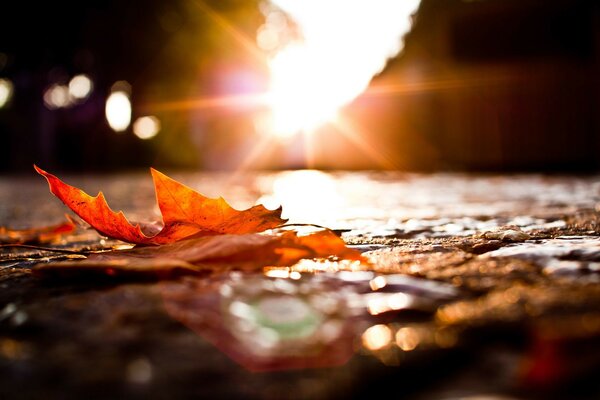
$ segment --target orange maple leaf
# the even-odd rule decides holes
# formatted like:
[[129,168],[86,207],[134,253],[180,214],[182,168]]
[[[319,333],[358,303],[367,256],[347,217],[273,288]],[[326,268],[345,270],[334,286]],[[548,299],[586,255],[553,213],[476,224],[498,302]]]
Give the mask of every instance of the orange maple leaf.
[[233,267],[248,270],[254,270],[267,266],[291,266],[303,259],[320,259],[332,257],[345,260],[357,261],[367,264],[368,262],[359,251],[347,247],[342,239],[329,230],[325,229],[302,236],[293,231],[281,231],[270,234],[254,233],[238,235],[227,234],[218,236],[202,237],[185,240],[159,246],[147,246],[124,250],[115,250],[92,254],[84,260],[41,263],[34,266],[33,272],[42,276],[57,276],[62,277],[93,273],[110,276],[136,276],[165,278],[185,274],[194,274]]
[[2,226],[0,228],[0,243],[18,244],[39,243],[49,243],[59,240],[64,235],[72,233],[76,230],[76,225],[72,220],[67,217],[67,221],[56,225],[31,228],[27,229],[13,229]]
[[270,210],[261,205],[254,206],[246,210],[235,210],[223,198],[211,199],[151,168],[157,201],[163,220],[162,229],[152,224],[131,224],[121,211],[115,212],[109,207],[101,191],[94,198],[81,190],[65,183],[53,175],[34,165],[35,170],[46,178],[52,193],[74,212],[102,235],[134,244],[153,245],[161,245],[193,237],[226,234],[242,234],[258,232],[277,227],[288,221],[281,218],[282,209]]

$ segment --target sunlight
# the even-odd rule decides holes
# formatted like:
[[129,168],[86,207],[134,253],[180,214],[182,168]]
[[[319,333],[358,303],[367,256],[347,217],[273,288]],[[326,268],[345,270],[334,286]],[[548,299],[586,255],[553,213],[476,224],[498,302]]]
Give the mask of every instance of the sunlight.
[[278,176],[273,183],[272,193],[263,196],[257,201],[270,209],[276,208],[281,205],[284,210],[284,217],[289,219],[290,223],[302,222],[319,224],[328,226],[335,223],[339,215],[339,210],[343,208],[344,200],[336,188],[335,180],[331,175],[315,170],[289,171]]
[[[402,47],[402,37],[411,27],[410,17],[418,7],[419,0],[390,2],[385,0],[375,1],[347,1],[341,0],[297,2],[290,0],[273,0],[274,7],[262,7],[267,20],[259,30],[258,43],[264,49],[273,51],[269,61],[270,81],[267,103],[270,110],[270,133],[285,138],[299,132],[309,132],[322,125],[335,119],[339,109],[350,102],[366,89],[372,77],[383,69],[388,59],[398,54]],[[289,17],[289,21],[281,18],[281,10]]]

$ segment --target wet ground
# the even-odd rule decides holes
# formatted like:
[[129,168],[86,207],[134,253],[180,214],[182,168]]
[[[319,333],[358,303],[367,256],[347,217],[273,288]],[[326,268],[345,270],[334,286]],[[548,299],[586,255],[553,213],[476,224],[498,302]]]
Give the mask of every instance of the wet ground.
[[[273,207],[283,204],[284,214],[291,222],[320,224],[334,229],[347,243],[367,256],[372,264],[304,261],[290,268],[265,267],[257,271],[235,271],[174,278],[117,280],[109,278],[49,279],[32,275],[31,266],[64,258],[66,254],[32,249],[1,249],[0,254],[0,399],[27,398],[44,399],[190,398],[327,399],[372,397],[382,389],[402,399],[600,399],[600,296],[600,176],[484,175],[373,173],[330,173],[300,171],[247,175],[172,173],[173,177],[207,195],[222,196],[238,209],[258,203]],[[61,222],[67,209],[49,193],[44,179],[33,173],[29,176],[0,178],[0,226],[23,228]],[[64,180],[94,194],[102,188],[112,208],[124,210],[133,221],[158,218],[149,172],[94,177],[64,176]],[[117,244],[90,231],[82,231],[46,246],[81,251],[103,249]]]

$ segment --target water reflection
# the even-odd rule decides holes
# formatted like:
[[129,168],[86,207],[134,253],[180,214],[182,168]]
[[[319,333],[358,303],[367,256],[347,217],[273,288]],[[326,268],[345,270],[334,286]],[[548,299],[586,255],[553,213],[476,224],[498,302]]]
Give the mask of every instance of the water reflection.
[[396,343],[398,347],[405,351],[411,351],[415,349],[418,345],[421,340],[420,336],[417,330],[411,327],[403,327],[397,331],[395,337]]
[[558,182],[545,180],[540,176],[532,175],[515,176],[508,179],[500,176],[481,178],[458,174],[446,174],[356,173],[350,174],[305,170],[284,172],[260,177],[256,182],[256,191],[262,195],[257,202],[265,204],[269,209],[283,205],[284,216],[294,222],[314,223],[337,229],[348,229],[347,236],[369,239],[378,238],[435,238],[478,235],[505,226],[514,226],[529,234],[537,230],[563,229],[567,222],[558,216],[571,212],[575,208],[592,208],[596,207],[594,194],[600,186],[592,180],[576,179]]
[[234,275],[212,281],[188,280],[184,285],[172,284],[164,286],[164,295],[168,312],[215,345],[222,351],[247,369],[255,371],[277,369],[322,367],[345,363],[352,355],[355,330],[351,321],[343,292],[334,291],[333,283],[324,280],[271,278],[258,275],[241,277]]
[[360,347],[378,353],[386,348],[392,351],[413,351],[424,343],[426,347],[436,346],[436,334],[440,335],[440,342],[447,346],[451,341],[432,327],[399,326],[382,320],[397,319],[401,312],[410,311],[433,316],[442,300],[451,298],[448,287],[417,279],[402,280],[399,275],[389,275],[384,278],[391,283],[380,289],[372,289],[372,283],[382,279],[368,271],[348,271],[301,273],[290,267],[286,268],[265,268],[264,274],[234,272],[216,277],[202,279],[190,278],[180,282],[163,283],[161,287],[168,313],[189,327],[245,368],[254,371],[280,369],[325,367],[345,364]]
[[380,295],[382,294],[376,294],[368,298],[367,302],[368,306],[367,307],[370,314],[375,315],[381,314],[385,312],[394,311],[408,308],[412,303],[412,299],[409,295],[402,293],[395,293],[385,296]]
[[337,216],[338,212],[344,207],[344,199],[336,189],[336,181],[331,175],[315,170],[302,170],[300,171],[287,172],[277,176],[272,185],[272,193],[261,197],[258,202],[264,204],[267,208],[272,209],[282,205],[284,212],[283,217],[289,218],[291,222],[307,222],[329,226]]
[[392,331],[388,326],[379,324],[369,327],[362,335],[362,342],[365,347],[370,350],[379,350],[384,348],[390,345],[392,338]]

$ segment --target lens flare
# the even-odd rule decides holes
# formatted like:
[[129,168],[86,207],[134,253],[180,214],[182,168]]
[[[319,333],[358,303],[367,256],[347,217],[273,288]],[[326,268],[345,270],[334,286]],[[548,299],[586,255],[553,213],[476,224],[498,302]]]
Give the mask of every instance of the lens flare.
[[[421,0],[390,1],[386,0],[369,1],[365,0],[355,1],[339,0],[317,1],[272,0],[273,7],[262,7],[267,20],[259,32],[259,41],[264,49],[274,49],[268,63],[271,77],[267,102],[270,109],[270,127],[273,134],[285,137],[301,131],[310,131],[327,122],[334,121],[339,109],[350,102],[366,89],[372,77],[383,69],[388,59],[397,55],[403,46],[402,36],[411,28],[411,16],[416,10]],[[282,10],[289,19],[284,21],[280,16]]]

